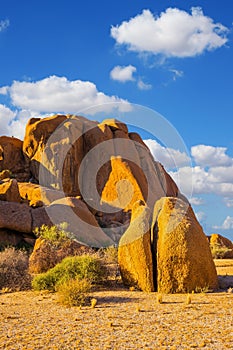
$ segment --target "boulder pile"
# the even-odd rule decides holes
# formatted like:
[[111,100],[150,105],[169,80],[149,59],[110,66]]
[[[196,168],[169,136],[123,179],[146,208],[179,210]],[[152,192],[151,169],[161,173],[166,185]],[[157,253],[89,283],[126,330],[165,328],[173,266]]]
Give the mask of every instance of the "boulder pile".
[[30,119],[26,127],[24,141],[4,136],[0,137],[0,245],[9,244],[18,245],[26,242],[35,245],[34,229],[45,224],[50,226],[67,222],[67,228],[74,236],[77,243],[83,246],[98,247],[113,245],[119,245],[119,263],[123,281],[130,286],[135,286],[145,291],[184,292],[206,287],[217,288],[217,277],[207,240],[188,202],[180,192],[175,183],[160,163],[154,160],[149,150],[138,134],[129,132],[126,125],[114,119],[107,119],[99,123],[82,117],[69,115],[55,115],[44,119],[36,118]]

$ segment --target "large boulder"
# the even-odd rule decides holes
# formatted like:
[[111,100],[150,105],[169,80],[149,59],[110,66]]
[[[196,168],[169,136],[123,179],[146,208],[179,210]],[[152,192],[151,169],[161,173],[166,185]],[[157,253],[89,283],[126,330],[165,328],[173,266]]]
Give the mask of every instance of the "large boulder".
[[18,185],[20,196],[23,199],[28,201],[30,206],[35,207],[52,204],[51,203],[56,200],[64,197],[64,193],[63,192],[41,186],[38,184],[30,183],[26,182],[20,183],[19,181]]
[[31,233],[32,231],[32,221],[31,210],[29,206],[27,204],[21,203],[12,202],[0,201],[0,230],[1,228],[22,232],[27,233]]
[[15,179],[7,179],[9,180],[1,181],[0,182],[0,199],[1,201],[16,202],[20,203],[21,201],[21,199],[17,182]]
[[62,224],[65,222],[68,224],[67,231],[72,233],[77,241],[82,244],[87,245],[91,247],[102,247],[109,246],[115,244],[114,237],[111,237],[102,230],[99,226],[97,221],[94,216],[88,209],[85,203],[81,200],[77,198],[73,197],[66,197],[55,201],[46,207],[46,212],[52,222],[58,225]]
[[233,258],[233,244],[230,240],[223,236],[215,233],[210,236],[209,241],[212,254],[214,258],[218,258],[229,259]]
[[0,229],[0,248],[8,247],[9,246],[22,247],[26,245],[26,246],[33,247],[35,243],[35,237],[30,234],[6,229]]
[[[67,196],[82,196],[85,201],[99,195],[97,206],[101,202],[105,202],[114,207],[123,208],[127,211],[132,209],[134,202],[138,200],[145,200],[152,210],[155,202],[163,196],[176,196],[179,192],[176,185],[160,164],[154,161],[150,152],[139,136],[134,133],[129,133],[126,125],[116,120],[106,120],[101,123],[95,122],[82,117],[58,115],[42,119],[34,118],[29,121],[26,128],[25,138],[23,144],[23,151],[30,161],[30,169],[33,179],[42,186],[51,187],[57,190],[63,190]],[[132,199],[129,204],[123,195],[125,188]],[[125,209],[126,201],[128,204]]]
[[36,274],[45,272],[60,262],[66,257],[70,256],[81,255],[94,252],[91,249],[91,248],[84,246],[75,241],[70,239],[64,240],[59,241],[55,243],[48,240],[49,239],[37,238],[34,248],[29,260],[29,269],[30,273]]
[[30,178],[29,166],[29,162],[27,158],[25,158],[24,154],[22,149],[23,143],[22,141],[18,139],[13,137],[1,136],[0,139],[0,172],[4,170],[9,170],[14,177],[19,181],[28,181]]
[[177,198],[168,197],[161,199],[156,203],[153,216],[152,231],[152,245],[154,250],[156,250],[157,262],[157,291],[164,293],[171,293],[200,291],[207,288],[215,290],[218,286],[218,281],[215,267],[207,240],[202,228],[198,222],[192,209],[189,203]]
[[123,281],[126,285],[135,287],[147,292],[154,291],[153,272],[153,265],[151,249],[151,242],[149,222],[150,215],[150,211],[141,200],[135,203],[133,210],[130,224],[128,228],[121,238],[119,243],[118,254],[118,261]]

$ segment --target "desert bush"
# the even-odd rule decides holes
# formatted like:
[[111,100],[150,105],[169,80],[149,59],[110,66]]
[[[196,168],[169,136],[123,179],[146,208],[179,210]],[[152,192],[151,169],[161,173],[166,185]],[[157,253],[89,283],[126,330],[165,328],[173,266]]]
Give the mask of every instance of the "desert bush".
[[116,283],[121,282],[119,265],[118,262],[118,248],[114,246],[110,246],[105,248],[101,248],[97,251],[95,255],[99,258],[100,258],[102,262],[106,269],[107,275],[106,283]]
[[110,246],[108,247],[99,249],[98,254],[107,264],[117,264],[118,262],[118,248],[114,246]]
[[88,254],[94,254],[94,252],[90,247],[84,246],[75,241],[72,234],[66,231],[66,226],[67,226],[64,222],[62,225],[49,227],[45,225],[40,228],[36,228],[35,232],[38,238],[35,245],[34,249],[30,257],[29,264],[29,271],[34,274],[42,273],[47,271],[52,268],[59,263],[65,258],[69,256],[72,256]]
[[92,283],[96,284],[101,283],[105,275],[105,270],[99,259],[93,257],[88,255],[69,257],[62,260],[62,262],[58,264],[54,267],[46,272],[35,276],[32,282],[32,287],[36,290],[48,290],[55,291],[58,287],[60,285],[72,279],[78,278],[79,280],[86,279]]
[[82,306],[86,305],[89,299],[89,295],[92,286],[90,281],[87,279],[83,279],[81,280],[77,278],[76,279],[72,279],[65,282],[61,284],[57,287],[58,297],[58,301],[62,304],[69,307],[74,306]]
[[50,242],[54,245],[59,245],[63,243],[68,240],[73,238],[72,234],[66,230],[67,228],[67,223],[63,223],[59,225],[55,225],[50,227],[46,225],[42,225],[39,229],[38,226],[34,231],[35,235]]
[[0,252],[0,289],[7,289],[12,291],[25,290],[30,288],[31,284],[31,278],[28,272],[28,252],[21,250],[17,250],[14,248],[6,248],[4,251]]

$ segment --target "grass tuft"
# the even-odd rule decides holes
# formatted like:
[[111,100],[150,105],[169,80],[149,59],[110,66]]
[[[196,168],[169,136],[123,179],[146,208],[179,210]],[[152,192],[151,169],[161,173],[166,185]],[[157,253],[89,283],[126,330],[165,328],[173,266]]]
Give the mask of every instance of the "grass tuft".
[[87,304],[89,298],[89,294],[91,290],[91,284],[89,280],[85,279],[80,280],[78,279],[73,279],[68,281],[67,281],[59,285],[57,289],[58,295],[58,300],[62,305],[70,307],[75,306],[81,307]]

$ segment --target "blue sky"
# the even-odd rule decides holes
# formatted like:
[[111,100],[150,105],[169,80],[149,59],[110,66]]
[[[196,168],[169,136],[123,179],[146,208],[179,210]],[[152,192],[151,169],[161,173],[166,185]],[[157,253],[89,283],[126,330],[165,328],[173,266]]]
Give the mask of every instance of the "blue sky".
[[[26,121],[33,115],[46,115],[55,112],[75,113],[92,105],[119,101],[142,105],[158,112],[171,123],[181,136],[191,157],[192,165],[186,164],[183,150],[170,146],[169,153],[175,160],[177,168],[173,168],[165,155],[167,151],[153,140],[146,141],[155,157],[161,161],[176,180],[179,176],[181,188],[184,192],[188,191],[188,174],[192,169],[193,191],[191,202],[206,233],[220,232],[233,240],[233,86],[233,49],[232,40],[233,4],[231,0],[168,1],[164,0],[156,1],[122,0],[114,1],[51,1],[1,0],[0,7],[0,134],[13,135],[22,138]],[[147,129],[151,127],[151,118],[144,120]],[[115,115],[108,108],[107,115]],[[144,139],[154,138],[143,134]]]

